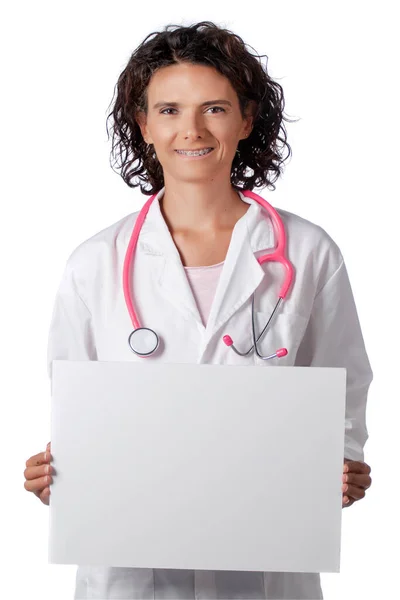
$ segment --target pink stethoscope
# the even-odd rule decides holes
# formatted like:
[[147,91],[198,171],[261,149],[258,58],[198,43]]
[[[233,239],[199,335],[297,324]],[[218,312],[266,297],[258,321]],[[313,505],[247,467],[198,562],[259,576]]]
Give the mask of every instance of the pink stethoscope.
[[[237,354],[241,356],[248,356],[254,348],[257,355],[261,360],[268,360],[276,357],[280,358],[288,354],[287,348],[281,348],[271,355],[265,356],[261,355],[256,344],[264,334],[282,301],[286,296],[293,281],[294,270],[292,265],[285,255],[286,245],[286,233],[281,219],[278,213],[268,202],[258,195],[247,190],[242,192],[243,195],[252,199],[266,209],[272,221],[277,241],[277,246],[273,252],[256,258],[261,266],[266,261],[273,261],[281,263],[285,270],[284,281],[279,293],[277,302],[267,323],[257,338],[255,333],[254,292],[252,296],[252,328],[253,344],[247,352],[241,352],[234,346],[232,338],[227,334],[222,338],[223,342]],[[157,194],[154,194],[144,205],[137,218],[132,233],[125,257],[123,272],[123,286],[125,299],[134,329],[128,339],[129,346],[134,353],[141,357],[148,357],[156,351],[159,345],[159,338],[155,331],[149,328],[141,327],[131,299],[129,288],[129,275],[133,258],[140,232],[149,209]]]

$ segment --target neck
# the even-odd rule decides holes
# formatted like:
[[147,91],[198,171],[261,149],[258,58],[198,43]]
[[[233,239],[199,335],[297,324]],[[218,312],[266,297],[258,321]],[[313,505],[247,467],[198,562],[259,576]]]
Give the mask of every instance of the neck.
[[233,228],[238,219],[242,217],[250,206],[241,200],[240,196],[232,187],[230,181],[208,181],[204,183],[175,181],[168,180],[165,184],[164,196],[159,200],[162,213],[171,233],[184,230],[189,231],[214,231]]

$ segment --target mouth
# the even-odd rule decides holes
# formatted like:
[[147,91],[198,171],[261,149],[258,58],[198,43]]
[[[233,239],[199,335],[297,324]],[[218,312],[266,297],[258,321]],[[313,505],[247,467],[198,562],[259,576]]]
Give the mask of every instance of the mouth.
[[188,150],[178,149],[174,150],[177,154],[183,157],[191,157],[193,158],[206,156],[210,154],[214,149],[215,148],[210,147],[206,147],[204,148],[192,150]]

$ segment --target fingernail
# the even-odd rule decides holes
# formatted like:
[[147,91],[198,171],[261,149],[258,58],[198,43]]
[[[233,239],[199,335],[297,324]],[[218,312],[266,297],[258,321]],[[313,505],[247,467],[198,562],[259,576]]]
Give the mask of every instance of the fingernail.
[[47,451],[44,455],[44,461],[46,462],[48,459],[48,455]]
[[345,504],[348,504],[349,503],[349,499],[348,497],[345,501]]
[[348,477],[346,474],[344,477],[344,482],[348,482]]

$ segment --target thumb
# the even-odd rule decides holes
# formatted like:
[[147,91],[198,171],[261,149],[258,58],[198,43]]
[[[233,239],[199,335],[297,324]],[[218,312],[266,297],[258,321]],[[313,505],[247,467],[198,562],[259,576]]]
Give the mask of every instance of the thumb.
[[46,447],[46,450],[50,451],[51,447],[51,442],[49,442]]

